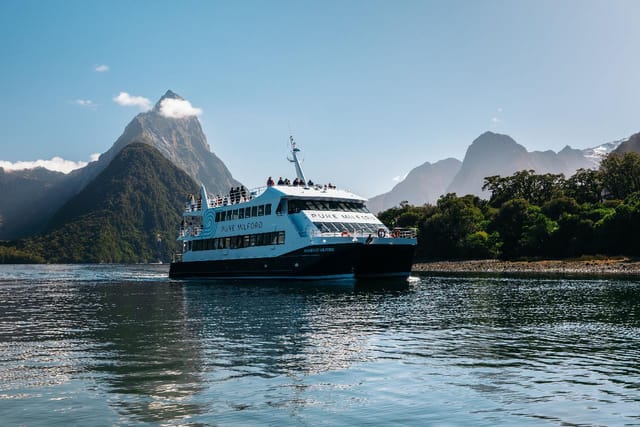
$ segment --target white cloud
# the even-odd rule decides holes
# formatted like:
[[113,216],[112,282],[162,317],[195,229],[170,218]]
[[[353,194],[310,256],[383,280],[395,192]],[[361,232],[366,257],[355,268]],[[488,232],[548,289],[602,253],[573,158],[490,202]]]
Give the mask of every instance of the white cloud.
[[396,176],[392,178],[392,181],[397,182],[403,181],[408,175],[408,173],[403,174],[405,175],[400,176]]
[[149,110],[151,107],[151,102],[149,99],[139,96],[132,96],[125,92],[120,92],[119,95],[113,98],[113,101],[123,106],[136,106],[144,110]]
[[103,65],[98,65],[95,69],[96,72],[107,72],[111,69],[110,68],[108,65],[102,64]]
[[167,98],[161,101],[160,108],[160,114],[166,117],[171,118],[181,118],[200,115],[203,111],[199,108],[193,107],[189,101],[185,100],[177,99]]
[[[47,160],[40,159],[33,161],[19,161],[13,162],[0,160],[0,168],[2,168],[6,171],[12,171],[30,169],[41,167],[53,171],[61,172],[66,174],[72,171],[86,166],[89,162],[67,160],[57,156],[55,156]],[[97,161],[101,153],[95,153],[90,155],[90,162]]]
[[497,112],[501,113],[503,110],[501,107],[498,107],[497,110]]
[[73,100],[73,103],[82,107],[89,108],[96,108],[96,104],[92,101],[87,99],[88,100],[79,99],[75,99],[77,100]]
[[54,171],[62,172],[66,174],[73,170],[78,169],[87,165],[87,162],[81,162],[83,161],[75,162],[56,156],[48,160],[22,161],[13,162],[5,161],[0,161],[0,166],[7,171],[29,169],[40,167]]
[[496,124],[501,123],[501,121],[498,117],[494,117],[491,119],[492,123]]

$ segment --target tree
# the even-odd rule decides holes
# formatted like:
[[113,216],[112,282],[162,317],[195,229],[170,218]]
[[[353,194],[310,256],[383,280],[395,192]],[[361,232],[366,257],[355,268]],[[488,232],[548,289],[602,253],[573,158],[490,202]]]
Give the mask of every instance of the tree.
[[548,174],[538,175],[532,170],[522,170],[509,177],[492,176],[484,178],[483,190],[489,190],[492,194],[490,200],[491,205],[498,207],[508,201],[516,199],[522,199],[534,204],[539,205],[561,194],[564,181],[564,175],[560,174]]
[[602,182],[606,196],[612,199],[624,199],[629,195],[640,190],[640,154],[633,152],[628,152],[621,155],[614,153],[609,154],[601,163],[600,170],[602,177]]
[[420,229],[420,234],[423,239],[422,246],[424,256],[435,258],[463,258],[465,254],[465,243],[476,244],[476,240],[467,240],[468,236],[481,230],[481,226],[484,220],[484,216],[481,208],[482,204],[481,199],[470,195],[458,198],[455,194],[451,193],[440,197],[436,205],[437,210],[435,214],[425,220]]
[[564,181],[564,191],[567,196],[573,198],[579,203],[598,203],[602,201],[603,191],[602,174],[599,170],[585,169],[580,168],[574,175]]
[[502,258],[515,258],[523,256],[534,256],[543,254],[553,233],[557,228],[557,223],[546,217],[538,206],[532,205],[525,199],[514,199],[503,204],[499,210],[492,224],[492,228],[499,232],[502,242]]

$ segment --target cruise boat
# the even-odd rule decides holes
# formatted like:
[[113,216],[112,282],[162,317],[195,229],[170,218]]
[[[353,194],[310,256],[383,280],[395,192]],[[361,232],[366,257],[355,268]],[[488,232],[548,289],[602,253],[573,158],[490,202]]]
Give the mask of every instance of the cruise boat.
[[269,180],[267,186],[249,190],[242,187],[233,189],[227,195],[209,195],[203,184],[197,197],[192,195],[186,204],[178,239],[180,248],[170,266],[169,277],[174,278],[287,279],[339,279],[358,280],[391,277],[407,278],[410,274],[414,252],[417,243],[415,229],[395,228],[389,229],[366,207],[364,198],[330,184],[322,185],[314,184],[306,179],[299,160],[300,151],[291,137],[291,158],[287,159],[295,165],[296,177],[293,183]]

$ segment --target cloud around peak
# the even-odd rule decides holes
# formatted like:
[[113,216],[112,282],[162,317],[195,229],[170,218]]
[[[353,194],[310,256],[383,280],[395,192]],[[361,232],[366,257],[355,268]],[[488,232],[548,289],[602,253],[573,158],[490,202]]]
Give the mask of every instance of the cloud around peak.
[[136,106],[145,111],[151,109],[151,101],[145,97],[139,96],[133,96],[125,92],[120,92],[117,96],[113,98],[113,101],[120,105],[125,106]]
[[176,119],[200,115],[203,111],[199,108],[193,107],[189,101],[183,99],[171,98],[165,98],[160,102],[159,109],[159,113],[163,116],[169,118],[174,118]]

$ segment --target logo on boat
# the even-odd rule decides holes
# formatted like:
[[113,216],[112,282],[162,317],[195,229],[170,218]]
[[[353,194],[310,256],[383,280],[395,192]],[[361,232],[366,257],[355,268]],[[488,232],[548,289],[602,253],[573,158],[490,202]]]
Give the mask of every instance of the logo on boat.
[[322,253],[335,252],[335,248],[329,247],[324,247],[320,248],[308,248],[304,249],[304,253]]
[[343,213],[338,213],[316,212],[309,212],[308,214],[311,219],[325,219],[348,220],[371,220],[373,216],[372,214]]
[[253,222],[243,223],[239,224],[221,225],[220,228],[221,232],[226,233],[230,232],[243,231],[247,231],[261,229],[263,228],[263,221],[255,221]]

